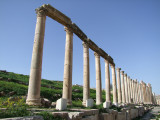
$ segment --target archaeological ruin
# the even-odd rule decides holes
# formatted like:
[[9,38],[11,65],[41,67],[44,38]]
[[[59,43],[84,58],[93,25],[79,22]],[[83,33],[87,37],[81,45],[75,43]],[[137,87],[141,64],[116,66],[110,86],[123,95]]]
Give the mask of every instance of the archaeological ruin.
[[[96,104],[98,105],[102,104],[102,85],[101,76],[100,57],[104,58],[105,66],[105,84],[106,100],[103,104],[107,108],[111,105],[115,105],[117,106],[131,104],[156,104],[156,100],[155,96],[152,92],[151,84],[147,84],[142,81],[139,82],[138,80],[130,78],[130,76],[120,68],[115,69],[115,64],[113,58],[110,56],[102,49],[98,46],[89,38],[87,36],[76,24],[72,22],[70,18],[65,15],[50,5],[46,4],[36,9],[37,17],[37,21],[36,25],[34,43],[32,57],[30,75],[28,91],[28,94],[26,102],[29,105],[41,105],[40,89],[41,85],[42,58],[43,54],[43,46],[45,30],[45,24],[47,16],[51,18],[59,23],[63,25],[66,32],[65,54],[64,65],[64,70],[63,89],[62,98],[67,100],[67,104],[70,105],[72,104],[72,75],[73,53],[73,34],[77,35],[82,41],[83,49],[83,100],[82,104],[85,106],[88,99],[90,99],[90,78],[89,57],[89,49],[94,51],[95,58],[96,80]],[[110,71],[112,76],[113,99],[113,103],[111,102],[110,83]],[[110,68],[111,66],[111,72]]]

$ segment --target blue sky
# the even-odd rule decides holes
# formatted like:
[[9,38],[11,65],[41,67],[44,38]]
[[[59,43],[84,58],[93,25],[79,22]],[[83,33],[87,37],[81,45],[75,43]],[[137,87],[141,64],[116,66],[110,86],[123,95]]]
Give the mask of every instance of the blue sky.
[[[36,16],[35,9],[44,4],[50,4],[57,9],[66,15],[83,30],[86,35],[90,38],[100,47],[108,53],[113,58],[116,65],[116,68],[119,67],[133,79],[142,80],[146,83],[151,83],[153,90],[156,94],[160,94],[160,88],[159,90],[160,80],[160,11],[160,0],[105,0],[97,1],[99,0],[78,1],[72,0],[68,1],[64,0],[59,1],[59,0],[22,0],[1,0],[0,5],[0,69],[4,69],[11,72],[25,74],[29,75],[33,45],[36,22]],[[63,80],[64,59],[65,45],[65,33],[64,28],[65,27],[48,17],[47,18],[44,44],[42,77],[51,80]],[[73,84],[83,84],[83,50],[82,41],[74,34],[73,47]],[[95,87],[95,61],[93,51],[90,50],[90,75],[91,87]],[[105,88],[105,70],[104,59],[101,57],[102,87]]]

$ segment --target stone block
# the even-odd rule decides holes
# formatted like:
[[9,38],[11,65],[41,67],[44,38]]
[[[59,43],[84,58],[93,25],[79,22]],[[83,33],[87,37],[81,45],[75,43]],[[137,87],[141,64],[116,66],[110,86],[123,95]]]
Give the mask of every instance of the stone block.
[[104,108],[109,108],[111,105],[111,103],[109,102],[104,102],[103,105]]
[[131,119],[133,119],[137,117],[138,117],[138,109],[131,109],[130,113],[131,111]]
[[112,113],[102,113],[99,118],[99,120],[114,120],[113,117]]
[[59,110],[65,110],[67,107],[67,100],[62,98],[61,98],[57,100],[56,105],[56,109]]
[[126,112],[118,112],[117,117],[117,119],[115,120],[126,120]]
[[86,102],[86,107],[93,107],[94,104],[94,100],[92,99],[87,99]]

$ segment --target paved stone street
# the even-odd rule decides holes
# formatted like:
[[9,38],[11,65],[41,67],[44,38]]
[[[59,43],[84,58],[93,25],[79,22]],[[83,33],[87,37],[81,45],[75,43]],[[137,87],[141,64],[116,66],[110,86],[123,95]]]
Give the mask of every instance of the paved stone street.
[[150,111],[151,112],[146,113],[142,119],[143,120],[147,120],[154,119],[154,115],[158,115],[158,112],[160,112],[160,107],[153,107],[155,108]]

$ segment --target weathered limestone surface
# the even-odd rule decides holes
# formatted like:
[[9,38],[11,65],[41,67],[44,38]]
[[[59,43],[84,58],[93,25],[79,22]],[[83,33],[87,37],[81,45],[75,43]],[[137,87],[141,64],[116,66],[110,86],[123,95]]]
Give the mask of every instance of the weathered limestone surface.
[[86,102],[86,107],[93,107],[94,104],[94,100],[92,99],[87,99]]
[[72,23],[71,19],[56,9],[50,5],[49,4],[45,4],[40,7],[35,10],[41,10],[45,11],[46,15],[60,23],[65,26],[70,28],[81,40],[88,44],[89,48],[90,48],[94,51],[96,52],[105,59],[109,59],[108,60],[110,64],[114,64],[114,62],[112,58],[103,50],[96,45],[92,40],[88,38],[86,34],[84,34],[82,30],[74,23]]
[[129,103],[128,98],[128,92],[127,79],[127,74],[124,74],[125,87],[125,95],[126,103]]
[[112,73],[112,79],[113,93],[113,104],[116,105],[118,104],[117,95],[117,89],[116,84],[116,80],[115,67],[114,65],[111,65]]
[[111,102],[111,101],[110,94],[111,96],[110,91],[110,78],[109,65],[109,61],[107,60],[105,60],[105,80],[106,84],[105,82],[106,86],[106,102]]
[[117,118],[116,120],[126,120],[126,112],[118,112],[116,119]]
[[131,92],[130,87],[130,77],[128,75],[127,79],[127,83],[128,91],[128,103],[131,103],[130,90]]
[[44,38],[45,30],[45,26],[46,16],[44,12],[44,11],[39,10],[41,11],[37,11],[37,20],[35,32],[34,44],[33,48],[32,57],[31,65],[30,76],[29,81],[28,94],[26,102],[29,105],[41,105],[40,93],[41,79],[42,64],[43,48]]
[[83,105],[87,104],[85,103],[88,98],[89,100],[90,92],[90,80],[89,65],[89,48],[87,44],[85,43],[83,43],[83,60],[84,58],[83,67]]
[[121,104],[122,102],[122,98],[121,95],[122,97],[121,92],[121,85],[120,76],[120,72],[121,68],[117,68],[117,79],[118,93],[118,103]]
[[57,100],[56,105],[56,109],[59,110],[65,110],[67,107],[67,100],[62,98],[61,98]]
[[121,81],[122,93],[122,103],[126,103],[125,98],[125,88],[124,75],[124,71],[121,71]]
[[70,104],[72,104],[72,65],[73,61],[72,63],[73,59],[73,33],[69,28],[65,27],[66,35],[66,41],[65,50],[65,54],[64,69],[64,74],[63,89],[63,96],[61,96],[65,99],[67,99],[67,103]]
[[130,111],[131,115],[131,119],[133,119],[137,117],[138,117],[138,109],[131,109]]
[[94,56],[95,54],[95,60],[96,74],[96,104],[98,105],[102,103],[102,92],[101,79],[101,69],[100,62],[100,58],[99,53],[98,55],[95,51]]

